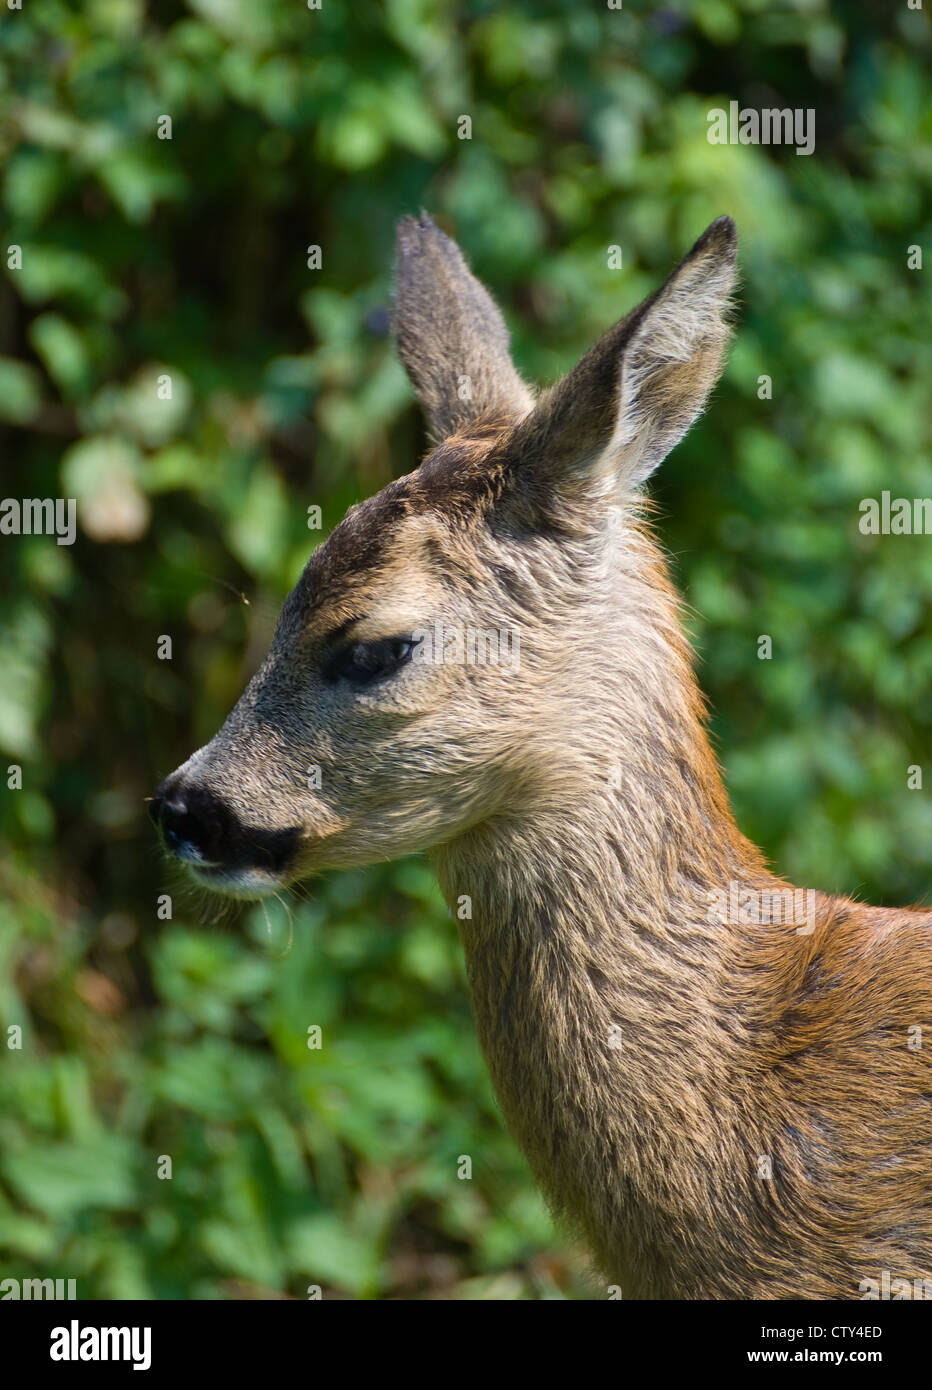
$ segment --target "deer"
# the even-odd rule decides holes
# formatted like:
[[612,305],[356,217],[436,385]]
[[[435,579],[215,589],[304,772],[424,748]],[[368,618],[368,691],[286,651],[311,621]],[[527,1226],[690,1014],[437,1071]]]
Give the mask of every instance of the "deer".
[[[648,513],[645,484],[701,412],[725,362],[737,265],[735,223],[719,216],[657,290],[607,331],[562,380],[537,393],[513,366],[504,316],[451,239],[425,213],[398,224],[394,330],[401,358],[426,417],[431,446],[417,468],[353,507],[314,552],[281,610],[268,653],[218,733],[160,784],[150,809],[167,849],[197,883],[229,896],[255,900],[315,873],[427,852],[461,937],[476,1028],[502,1113],[555,1217],[584,1247],[615,1298],[703,1300],[872,1298],[883,1274],[932,1288],[932,1077],[922,1034],[932,1003],[932,911],[886,909],[808,889],[804,915],[768,910],[794,892],[737,828],[711,741],[678,600]],[[462,643],[423,653],[438,623],[447,634],[470,629],[520,633],[520,661],[462,660]]]

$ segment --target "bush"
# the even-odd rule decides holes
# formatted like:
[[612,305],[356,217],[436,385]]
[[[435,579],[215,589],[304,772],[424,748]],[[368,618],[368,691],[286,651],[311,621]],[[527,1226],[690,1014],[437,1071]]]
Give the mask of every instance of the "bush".
[[[0,747],[23,781],[1,799],[0,1024],[25,1031],[0,1068],[0,1245],[4,1274],[77,1277],[82,1297],[302,1296],[315,1281],[331,1296],[587,1297],[582,1258],[553,1229],[497,1113],[473,1035],[455,930],[421,861],[324,878],[298,900],[217,924],[213,907],[176,895],[171,921],[158,916],[158,895],[169,892],[143,798],[222,721],[267,642],[278,604],[314,545],[352,502],[416,465],[423,429],[389,338],[391,232],[398,215],[426,206],[451,228],[506,309],[524,372],[550,380],[660,279],[716,214],[731,212],[742,234],[743,290],[737,346],[711,409],[657,476],[661,534],[684,592],[739,823],[797,881],[893,903],[926,893],[932,825],[927,791],[907,791],[907,767],[928,764],[932,723],[932,555],[925,537],[864,537],[857,528],[861,498],[927,493],[928,275],[910,267],[911,246],[929,248],[928,22],[923,12],[718,0],[662,7],[388,0],[384,7],[265,7],[229,0],[162,6],[157,20],[136,0],[51,1],[6,13],[1,31],[0,456],[8,495],[77,497],[78,544],[0,536]],[[707,112],[730,102],[814,109],[816,149],[709,144]],[[462,1153],[474,1157],[473,1181],[455,1178]],[[155,657],[162,635],[173,637],[173,660]],[[322,508],[323,532],[308,531],[310,506]],[[321,1050],[306,1047],[310,1025],[324,1030]]]

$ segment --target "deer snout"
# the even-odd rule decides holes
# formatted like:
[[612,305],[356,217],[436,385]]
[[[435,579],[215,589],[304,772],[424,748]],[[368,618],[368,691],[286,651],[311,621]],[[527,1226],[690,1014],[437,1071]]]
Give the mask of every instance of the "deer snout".
[[161,829],[167,846],[179,858],[207,865],[219,863],[225,857],[234,833],[235,819],[222,801],[204,788],[197,785],[186,785],[176,773],[161,784],[149,806],[149,815]]
[[246,824],[234,809],[211,789],[176,772],[164,781],[149,804],[149,814],[162,833],[166,845],[173,854],[192,868],[200,878],[214,878],[219,888],[225,886],[221,880],[235,879],[236,875],[251,875],[254,871],[278,878],[284,873],[291,859],[299,837],[299,828],[276,829]]

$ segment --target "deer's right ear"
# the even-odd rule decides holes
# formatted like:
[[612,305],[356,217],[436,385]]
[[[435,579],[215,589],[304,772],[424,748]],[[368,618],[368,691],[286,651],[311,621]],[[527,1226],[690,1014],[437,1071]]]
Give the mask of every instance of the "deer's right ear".
[[725,318],[736,273],[736,229],[730,218],[722,217],[714,221],[661,288],[604,335],[565,378],[543,395],[535,409],[519,426],[513,437],[515,477],[524,496],[546,504],[574,494],[597,496],[634,490],[650,475],[698,416],[721,369],[730,332]]
[[435,443],[481,417],[496,418],[507,424],[528,414],[534,399],[511,362],[508,331],[500,312],[488,292],[470,272],[456,244],[441,232],[423,212],[419,219],[405,218],[399,225],[397,237],[397,276],[395,328],[401,357],[426,415]]

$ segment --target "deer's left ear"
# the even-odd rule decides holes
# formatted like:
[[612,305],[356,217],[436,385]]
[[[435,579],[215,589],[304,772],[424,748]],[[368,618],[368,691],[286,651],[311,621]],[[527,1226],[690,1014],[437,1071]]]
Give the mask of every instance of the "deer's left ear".
[[543,394],[532,413],[517,427],[513,442],[527,489],[543,502],[545,494],[595,490],[599,493],[634,489],[651,474],[696,419],[721,369],[729,333],[726,316],[736,273],[736,230],[731,218],[722,217],[713,222],[662,287],[602,337],[563,380]]

